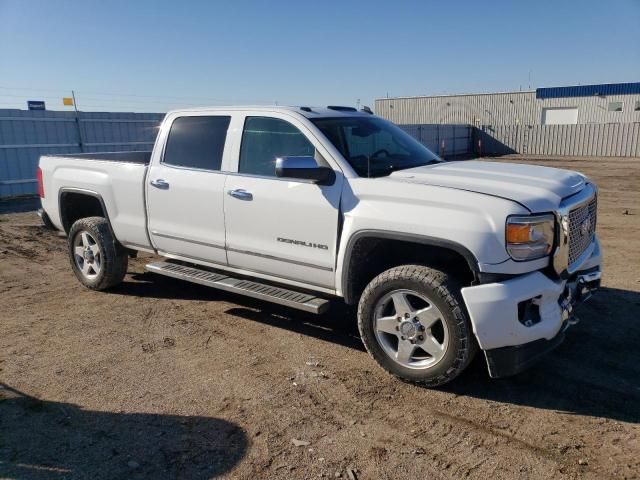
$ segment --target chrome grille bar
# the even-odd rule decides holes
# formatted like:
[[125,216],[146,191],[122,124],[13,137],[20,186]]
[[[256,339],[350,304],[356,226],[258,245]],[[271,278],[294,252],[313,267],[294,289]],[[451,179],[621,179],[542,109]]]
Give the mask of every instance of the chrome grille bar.
[[588,252],[593,242],[593,238],[595,234],[597,210],[597,192],[595,186],[587,183],[583,190],[562,202],[556,214],[559,227],[559,232],[557,245],[553,260],[554,270],[560,275],[567,273],[573,273],[578,264],[582,262],[582,256]]
[[569,242],[568,265],[574,264],[591,243],[593,239],[595,231],[596,223],[597,197],[594,197],[588,204],[577,207],[570,211],[569,216]]

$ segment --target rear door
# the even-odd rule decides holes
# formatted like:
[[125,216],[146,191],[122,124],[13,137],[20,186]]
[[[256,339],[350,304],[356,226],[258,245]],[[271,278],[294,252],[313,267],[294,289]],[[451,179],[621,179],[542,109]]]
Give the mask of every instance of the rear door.
[[227,264],[225,245],[225,231],[223,205],[224,186],[226,177],[222,167],[231,145],[227,140],[227,134],[232,116],[223,114],[194,114],[176,117],[170,125],[164,150],[159,158],[153,159],[147,179],[148,226],[153,245],[160,253],[219,264]]
[[[234,157],[238,159],[237,172],[228,174],[224,197],[229,265],[255,272],[334,289],[335,277],[334,267],[336,253],[340,198],[343,180],[342,171],[325,160],[329,154],[307,126],[296,118],[282,113],[273,113],[267,116],[262,112],[246,115],[243,124],[241,142]],[[278,178],[275,173],[275,158],[281,156],[298,156],[311,155],[336,171],[336,181],[331,185],[319,186],[308,181]]]

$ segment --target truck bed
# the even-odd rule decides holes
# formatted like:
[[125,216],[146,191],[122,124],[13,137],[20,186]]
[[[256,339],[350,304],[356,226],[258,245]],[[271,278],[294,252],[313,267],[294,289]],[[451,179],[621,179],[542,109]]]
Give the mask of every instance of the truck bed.
[[48,155],[52,157],[63,157],[77,159],[122,162],[133,163],[145,165],[149,165],[152,152],[150,151],[126,151],[124,152],[107,152],[85,153],[80,153],[56,155]]
[[151,156],[151,152],[130,152],[82,153],[66,155],[45,155],[40,158],[39,166],[42,174],[44,195],[42,206],[54,225],[60,229],[65,228],[61,214],[65,199],[72,195],[88,195],[99,198],[112,229],[119,241],[126,246],[150,247],[146,229],[146,219],[144,199],[145,195],[144,189],[146,172]]

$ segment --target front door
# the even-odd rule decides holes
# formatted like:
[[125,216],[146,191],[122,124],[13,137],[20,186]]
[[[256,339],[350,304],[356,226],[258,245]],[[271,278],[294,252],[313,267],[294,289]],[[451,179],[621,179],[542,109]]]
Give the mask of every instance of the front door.
[[152,162],[148,176],[147,197],[149,230],[154,247],[162,253],[203,261],[227,265],[223,204],[224,186],[226,175],[221,170],[228,128],[232,117],[221,115],[192,115],[177,117],[171,124],[163,157]]
[[275,158],[281,156],[314,156],[324,162],[316,150],[320,145],[303,124],[292,118],[277,118],[277,113],[272,116],[246,116],[244,123],[237,173],[228,175],[224,197],[229,265],[259,273],[264,273],[288,280],[295,280],[328,288],[335,287],[335,266],[340,198],[343,179],[342,173],[336,170],[336,180],[333,185],[322,186],[304,181],[277,178],[275,172]]

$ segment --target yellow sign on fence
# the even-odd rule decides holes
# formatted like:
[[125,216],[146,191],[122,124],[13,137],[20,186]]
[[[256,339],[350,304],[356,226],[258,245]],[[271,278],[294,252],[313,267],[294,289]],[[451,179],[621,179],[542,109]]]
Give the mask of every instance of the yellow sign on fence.
[[73,98],[71,97],[63,97],[63,105],[68,106],[72,106],[74,105]]

